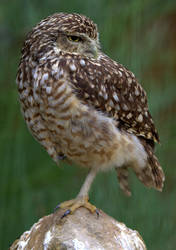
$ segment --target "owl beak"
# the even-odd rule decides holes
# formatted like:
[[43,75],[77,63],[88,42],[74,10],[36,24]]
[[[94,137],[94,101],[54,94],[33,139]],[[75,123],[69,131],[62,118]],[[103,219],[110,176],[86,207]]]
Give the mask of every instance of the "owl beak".
[[95,59],[96,59],[98,55],[98,51],[96,47],[94,45],[92,48],[92,54],[94,55]]
[[89,50],[88,48],[85,52],[88,54],[91,54],[92,57],[92,54],[95,59],[98,57],[98,51],[97,47],[93,44],[91,44],[89,48]]

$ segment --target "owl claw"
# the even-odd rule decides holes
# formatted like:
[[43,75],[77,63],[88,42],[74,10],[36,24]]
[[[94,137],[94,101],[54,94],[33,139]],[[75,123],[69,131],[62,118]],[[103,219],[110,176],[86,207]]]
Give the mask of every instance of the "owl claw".
[[96,207],[95,213],[96,211],[97,217],[98,219],[99,217],[99,211]]
[[54,208],[54,212],[56,212],[56,210],[60,208],[60,203]]
[[67,211],[66,209],[66,211],[61,217],[61,219],[65,217],[72,212],[71,211],[69,208]]
[[66,156],[64,154],[60,153],[58,156],[58,160],[62,160],[66,159]]
[[63,218],[69,214],[71,214],[75,212],[75,210],[76,210],[80,207],[84,207],[88,209],[91,213],[94,213],[94,211],[97,215],[97,219],[99,216],[99,211],[95,206],[88,202],[88,196],[83,196],[85,197],[78,197],[75,199],[63,202],[63,203],[58,204],[54,210],[55,211],[59,208],[63,209],[68,208],[65,213],[60,217]]

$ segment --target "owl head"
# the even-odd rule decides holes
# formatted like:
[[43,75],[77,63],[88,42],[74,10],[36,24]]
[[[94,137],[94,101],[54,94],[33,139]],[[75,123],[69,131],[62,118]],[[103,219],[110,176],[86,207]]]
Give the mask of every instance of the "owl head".
[[85,56],[92,58],[97,58],[100,48],[97,27],[93,22],[93,21],[83,15],[75,14],[59,13],[53,14],[55,15],[50,16],[43,20],[29,33],[25,42],[25,51],[27,47],[30,52],[38,52],[35,54],[42,56],[42,53],[45,53],[54,48],[56,53],[63,52],[77,54]]

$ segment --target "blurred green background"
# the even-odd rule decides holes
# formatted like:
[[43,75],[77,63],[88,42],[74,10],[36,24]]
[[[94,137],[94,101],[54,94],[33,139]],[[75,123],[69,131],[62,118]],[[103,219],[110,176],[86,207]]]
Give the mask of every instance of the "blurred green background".
[[33,138],[27,129],[21,114],[15,81],[16,73],[20,57],[20,50],[26,33],[38,22],[45,17],[56,12],[76,12],[84,14],[90,17],[98,24],[102,49],[111,57],[120,62],[133,71],[148,93],[149,105],[161,138],[161,145],[157,146],[157,153],[166,175],[165,187],[162,193],[144,187],[132,173],[130,179],[133,194],[131,198],[126,198],[119,189],[115,171],[107,173],[100,173],[93,184],[90,195],[91,202],[118,220],[124,222],[127,226],[140,232],[149,250],[176,250],[176,244],[176,156],[176,49],[176,0],[164,0],[84,0],[52,0],[32,1],[22,0],[1,0],[0,5],[0,250],[8,249],[12,242],[33,225],[39,218],[52,212],[54,207],[60,202],[75,197],[79,190],[87,172],[84,170],[68,166],[58,168],[40,145]]

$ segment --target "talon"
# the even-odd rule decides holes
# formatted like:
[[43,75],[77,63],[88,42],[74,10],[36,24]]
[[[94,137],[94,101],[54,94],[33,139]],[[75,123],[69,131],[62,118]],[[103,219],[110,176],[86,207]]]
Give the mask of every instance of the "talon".
[[65,208],[69,209],[67,210],[66,211],[61,218],[65,217],[66,216],[71,213],[72,213],[76,210],[81,207],[85,207],[86,208],[92,213],[94,213],[94,211],[97,215],[97,219],[99,216],[99,212],[97,208],[89,202],[87,201],[89,200],[88,196],[80,196],[82,197],[78,197],[75,199],[63,202],[63,203],[58,204],[58,206],[54,209],[56,210],[58,208],[65,209]]
[[66,159],[66,155],[65,155],[61,153],[58,155],[58,160],[62,160]]
[[54,212],[56,212],[56,210],[60,208],[60,203],[54,208]]
[[65,217],[72,212],[71,211],[69,208],[61,217],[61,219]]
[[96,211],[97,217],[98,220],[99,216],[99,211],[96,207],[95,213]]

